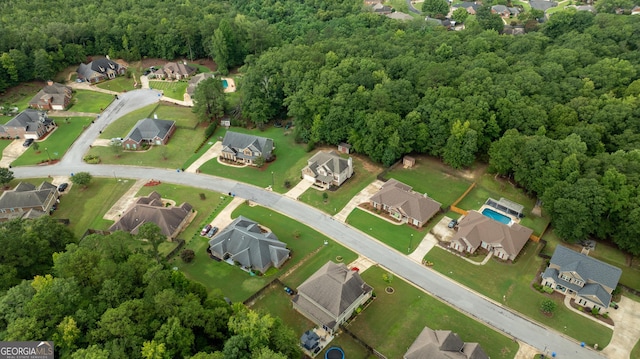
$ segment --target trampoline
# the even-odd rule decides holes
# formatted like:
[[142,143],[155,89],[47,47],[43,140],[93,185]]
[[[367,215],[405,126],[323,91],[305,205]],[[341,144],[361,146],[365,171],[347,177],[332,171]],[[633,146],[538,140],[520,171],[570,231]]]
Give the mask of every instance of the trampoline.
[[331,347],[326,351],[325,355],[325,359],[344,359],[345,357],[344,353],[342,349],[338,347]]

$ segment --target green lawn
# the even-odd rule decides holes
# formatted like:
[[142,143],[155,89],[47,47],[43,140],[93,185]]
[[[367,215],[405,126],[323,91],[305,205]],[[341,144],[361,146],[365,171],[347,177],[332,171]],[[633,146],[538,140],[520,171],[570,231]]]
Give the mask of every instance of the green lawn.
[[[401,358],[406,351],[425,326],[438,330],[451,330],[459,334],[463,341],[479,343],[488,355],[492,358],[514,358],[519,346],[511,339],[462,314],[453,308],[428,295],[415,287],[399,278],[394,278],[390,284],[383,281],[382,276],[385,271],[378,267],[371,267],[361,274],[363,279],[372,286],[377,297],[347,328],[353,332],[371,346],[389,358]],[[394,290],[394,294],[387,294],[384,289],[390,285]]]
[[[574,313],[564,306],[562,299],[557,295],[552,297],[534,290],[531,286],[537,272],[543,265],[543,260],[536,255],[542,245],[530,241],[523,249],[518,260],[512,264],[503,263],[492,259],[483,266],[479,266],[469,263],[438,247],[433,248],[424,258],[434,263],[433,269],[474,290],[496,301],[504,303],[515,310],[545,325],[555,329],[591,346],[596,342],[602,349],[610,342],[612,330]],[[544,298],[552,298],[557,304],[557,309],[551,319],[544,315],[539,311],[540,304]],[[486,284],[489,277],[490,285]]]
[[139,120],[152,116],[152,112],[158,115],[158,118],[176,121],[177,130],[166,145],[160,146],[152,146],[148,151],[121,151],[117,152],[110,146],[96,146],[89,150],[90,154],[99,156],[102,163],[132,165],[147,165],[168,168],[182,168],[185,162],[191,158],[203,135],[203,130],[197,127],[198,121],[189,108],[162,104],[164,105],[150,105],[130,113],[117,120],[105,129],[100,137],[102,138],[125,137]]
[[124,179],[118,182],[113,178],[94,178],[85,190],[79,186],[72,186],[70,190],[64,194],[60,200],[61,202],[58,208],[54,213],[54,218],[71,219],[70,228],[79,238],[88,228],[106,230],[114,222],[103,219],[104,214],[109,210],[132,185],[135,181]]
[[[113,91],[119,93],[129,91],[137,89],[133,86],[136,80],[132,78],[128,78],[125,76],[118,76],[117,78],[97,84],[96,86],[102,89]],[[140,88],[141,84],[138,84],[138,88]]]
[[[307,161],[312,155],[312,153],[307,153],[305,145],[295,143],[293,136],[286,135],[284,129],[271,127],[263,131],[257,130],[248,130],[243,128],[233,127],[231,131],[250,134],[263,137],[272,138],[276,148],[274,152],[277,157],[275,161],[266,164],[261,168],[256,168],[252,166],[242,167],[235,167],[219,164],[217,159],[213,159],[200,166],[201,172],[222,177],[233,179],[237,181],[252,184],[264,188],[269,186],[274,182],[274,190],[279,193],[283,193],[290,190],[284,186],[285,181],[289,181],[292,187],[296,185],[300,180],[302,168],[306,165]],[[224,128],[219,128],[216,132],[213,138],[223,138],[226,132]]]
[[42,162],[46,162],[49,158],[54,159],[58,159],[62,158],[68,149],[82,132],[86,127],[90,125],[93,118],[87,117],[70,117],[67,122],[65,118],[53,118],[59,127],[54,132],[47,136],[45,140],[36,142],[38,148],[37,152],[33,144],[22,155],[12,162],[12,166],[34,165]]
[[633,349],[630,354],[630,359],[640,359],[640,341],[638,341],[635,345]]
[[421,240],[428,232],[424,229],[418,230],[408,225],[396,225],[371,214],[357,207],[347,218],[347,223],[365,233],[377,239],[400,252],[405,254],[413,252]]
[[[186,264],[176,258],[172,262],[182,270],[188,277],[205,285],[210,293],[218,291],[233,301],[244,301],[269,282],[273,280],[274,276],[285,272],[302,260],[310,253],[318,250],[313,257],[327,253],[334,257],[338,253],[346,259],[356,259],[356,254],[350,251],[308,227],[301,224],[289,218],[259,206],[253,207],[243,204],[234,211],[233,218],[243,215],[271,229],[281,241],[286,242],[292,256],[281,269],[270,271],[264,276],[251,276],[237,267],[210,259],[206,252],[209,239],[196,235],[188,242],[187,247],[195,251],[196,257],[192,263]],[[303,267],[307,266],[307,262],[311,264],[316,262],[308,260]],[[299,233],[299,238],[295,238],[294,233]],[[326,239],[328,245],[323,244]],[[198,228],[205,223],[201,222]]]
[[68,111],[92,113],[100,113],[114,100],[114,96],[109,94],[86,90],[75,90],[73,95],[72,104]]
[[432,158],[426,157],[417,157],[415,166],[411,168],[405,168],[402,166],[398,166],[387,174],[387,178],[394,178],[413,187],[413,190],[419,193],[427,193],[428,196],[441,203],[444,208],[450,205],[463,194],[466,189],[471,185],[471,182],[462,178],[452,169]]
[[[291,307],[291,297],[284,292],[283,287],[279,285],[275,285],[267,290],[255,301],[251,309],[263,311],[270,314],[275,317],[281,318],[286,325],[293,330],[297,337],[305,331],[313,328],[316,325]],[[366,349],[346,334],[341,334],[330,343],[329,347],[337,346],[341,347],[349,359],[365,359],[369,358],[369,354]],[[323,358],[324,355],[322,351],[317,358]]]
[[[0,106],[18,107],[19,111],[25,110],[28,106],[29,101],[42,89],[44,83],[31,82],[20,84],[18,91],[8,91],[0,96]],[[4,116],[0,115],[0,122],[5,123],[15,116]]]
[[180,80],[178,81],[149,81],[150,88],[160,90],[162,91],[164,96],[178,100],[182,101],[188,85],[188,81],[184,80]]
[[[320,191],[311,187],[300,196],[300,200],[331,215],[338,213],[350,200],[367,186],[375,180],[377,175],[383,170],[377,165],[370,164],[366,159],[364,160],[359,157],[353,157],[354,175],[335,191]],[[325,192],[328,196],[326,200],[322,197]]]
[[195,63],[188,63],[188,66],[193,67],[198,69],[197,73],[208,73],[212,72],[208,67]]
[[1,157],[2,151],[14,141],[12,140],[7,139],[4,139],[0,140],[0,159]]

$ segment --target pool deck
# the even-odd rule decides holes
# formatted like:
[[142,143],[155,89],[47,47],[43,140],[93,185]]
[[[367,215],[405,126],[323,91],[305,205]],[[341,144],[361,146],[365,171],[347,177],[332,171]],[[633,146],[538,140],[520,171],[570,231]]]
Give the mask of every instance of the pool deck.
[[519,225],[520,219],[512,215],[505,213],[494,207],[485,204],[479,208],[478,212],[484,215],[483,211],[486,209],[489,209],[495,212],[511,219],[511,223],[506,225],[510,226],[514,223],[518,223]]
[[227,83],[227,87],[223,89],[225,93],[230,93],[235,92],[237,91],[236,86],[234,79],[226,77],[221,78],[221,79],[226,81]]

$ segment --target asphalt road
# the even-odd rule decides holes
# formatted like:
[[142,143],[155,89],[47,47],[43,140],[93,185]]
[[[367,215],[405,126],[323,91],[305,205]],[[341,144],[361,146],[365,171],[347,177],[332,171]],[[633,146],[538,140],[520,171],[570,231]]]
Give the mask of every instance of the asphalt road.
[[[436,272],[409,259],[403,254],[312,207],[279,194],[249,185],[209,175],[180,172],[176,170],[131,166],[103,165],[90,165],[82,162],[82,156],[88,147],[107,124],[128,112],[154,102],[158,92],[147,90],[138,90],[124,94],[107,108],[93,126],[84,132],[71,148],[60,163],[49,166],[19,167],[12,169],[16,178],[44,177],[48,175],[63,176],[82,171],[90,172],[93,176],[139,179],[160,179],[164,182],[179,184],[216,191],[222,193],[232,193],[241,198],[245,198],[282,213],[323,233],[340,243],[365,256],[436,297],[487,324],[542,351],[547,348],[549,352],[556,352],[558,358],[581,358],[588,359],[604,358],[598,352],[582,347],[572,339],[563,336],[559,333],[541,326],[498,304],[452,281]],[[486,285],[491,285],[489,277]],[[122,106],[118,101],[126,103]]]

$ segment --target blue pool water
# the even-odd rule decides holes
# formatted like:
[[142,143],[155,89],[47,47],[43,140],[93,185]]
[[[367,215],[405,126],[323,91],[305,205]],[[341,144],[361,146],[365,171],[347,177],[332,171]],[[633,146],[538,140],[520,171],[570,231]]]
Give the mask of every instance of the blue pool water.
[[507,224],[507,225],[511,223],[511,219],[508,217],[491,209],[487,208],[483,209],[482,214],[490,218],[502,223]]
[[222,80],[223,87],[225,90],[228,86],[228,81],[225,79]]

